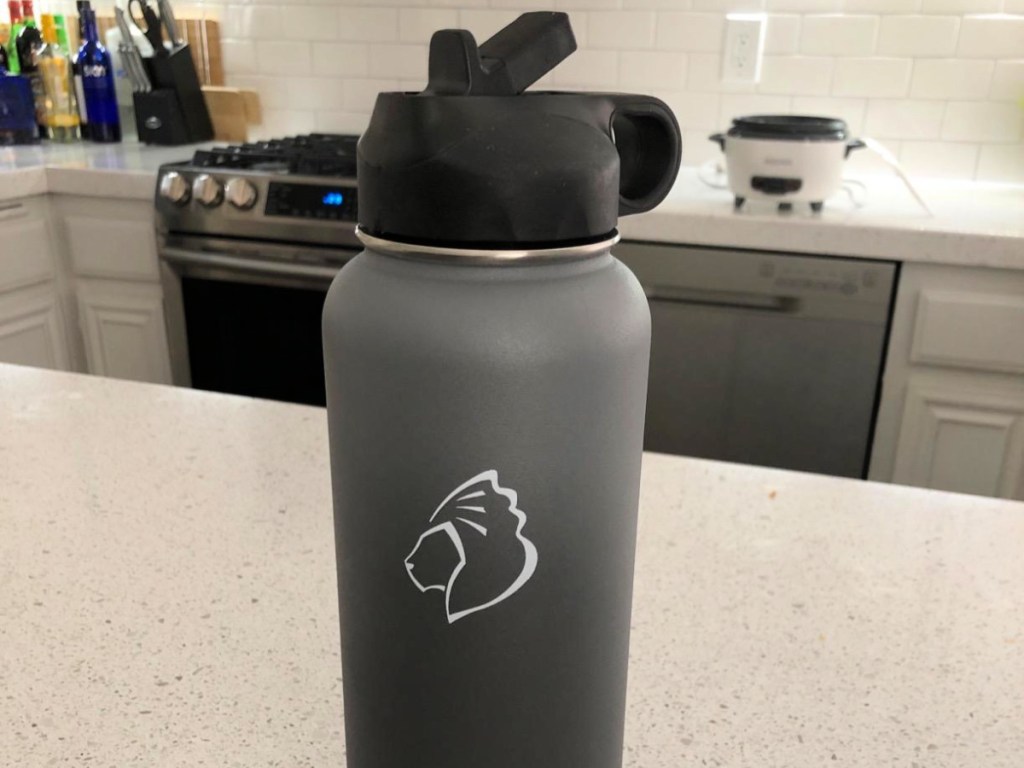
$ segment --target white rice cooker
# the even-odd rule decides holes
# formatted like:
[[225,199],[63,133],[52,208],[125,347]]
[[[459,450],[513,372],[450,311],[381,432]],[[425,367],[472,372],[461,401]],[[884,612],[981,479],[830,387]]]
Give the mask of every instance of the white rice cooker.
[[846,123],[842,119],[792,115],[757,115],[735,118],[728,132],[714,134],[708,138],[720,145],[724,153],[729,186],[735,197],[735,208],[741,208],[747,198],[771,199],[779,202],[781,208],[790,208],[793,202],[807,202],[814,211],[820,211],[825,201],[841,188],[843,163],[851,152],[866,145],[858,139],[850,139]]

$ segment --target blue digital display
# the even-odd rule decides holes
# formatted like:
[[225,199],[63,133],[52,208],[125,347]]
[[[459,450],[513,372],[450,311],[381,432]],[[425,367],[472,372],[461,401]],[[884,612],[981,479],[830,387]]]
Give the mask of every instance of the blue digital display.
[[324,205],[338,207],[342,206],[344,199],[342,192],[338,191],[328,191],[323,195],[322,202]]

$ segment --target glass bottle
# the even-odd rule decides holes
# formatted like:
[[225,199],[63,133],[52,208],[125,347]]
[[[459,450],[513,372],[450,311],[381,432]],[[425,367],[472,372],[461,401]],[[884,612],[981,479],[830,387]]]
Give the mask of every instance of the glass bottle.
[[55,23],[52,14],[43,14],[42,19],[44,45],[37,57],[39,74],[43,83],[44,93],[44,117],[49,138],[59,142],[70,142],[80,138],[78,109],[73,84],[73,77],[69,59],[59,47]]

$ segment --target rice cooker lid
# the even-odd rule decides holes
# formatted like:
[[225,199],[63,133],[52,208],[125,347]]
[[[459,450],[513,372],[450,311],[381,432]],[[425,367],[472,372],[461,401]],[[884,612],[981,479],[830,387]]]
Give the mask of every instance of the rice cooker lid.
[[735,118],[727,134],[731,137],[740,138],[803,141],[846,141],[849,137],[848,127],[843,119],[814,116],[790,115],[754,115]]

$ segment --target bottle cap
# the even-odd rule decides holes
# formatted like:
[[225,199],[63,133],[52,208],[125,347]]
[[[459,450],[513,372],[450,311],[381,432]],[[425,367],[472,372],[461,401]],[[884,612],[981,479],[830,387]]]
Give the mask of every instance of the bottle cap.
[[48,44],[57,44],[57,35],[55,22],[53,14],[45,13],[41,15],[41,29],[43,40]]
[[23,16],[27,19],[34,18],[34,13],[33,0],[22,0],[22,8]]
[[22,16],[21,6],[19,0],[8,0],[8,6],[10,18],[12,25],[21,20]]
[[378,239],[455,248],[547,248],[598,242],[614,235],[619,216],[650,210],[662,200],[675,180],[681,157],[680,129],[669,107],[655,97],[623,94],[524,91],[577,49],[575,39],[566,13],[527,12],[478,47],[470,31],[444,30],[434,33],[430,44],[428,85],[421,93],[380,93],[368,127],[357,146],[360,230]]

